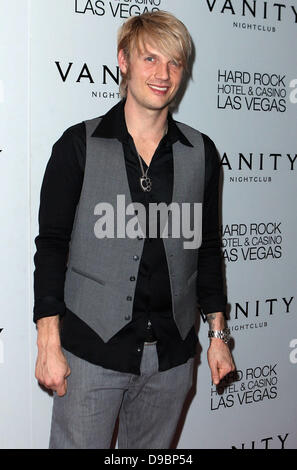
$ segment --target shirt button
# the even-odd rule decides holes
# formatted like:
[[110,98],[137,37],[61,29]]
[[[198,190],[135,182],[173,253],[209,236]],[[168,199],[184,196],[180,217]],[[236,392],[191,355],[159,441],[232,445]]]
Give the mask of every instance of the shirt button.
[[135,277],[133,276],[131,276],[130,279],[130,281],[135,281]]
[[137,352],[141,352],[141,348],[137,348]]
[[133,258],[133,260],[137,261],[138,259],[139,261],[139,256],[138,255],[134,255]]

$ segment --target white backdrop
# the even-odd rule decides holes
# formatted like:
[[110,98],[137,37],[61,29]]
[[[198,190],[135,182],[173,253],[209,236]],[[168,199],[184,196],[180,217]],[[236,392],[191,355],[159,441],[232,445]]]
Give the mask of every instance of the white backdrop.
[[0,109],[1,221],[1,255],[0,364],[1,390],[0,448],[47,448],[52,400],[37,384],[34,375],[36,352],[36,332],[32,320],[34,239],[38,232],[38,214],[40,186],[52,146],[66,128],[76,123],[102,114],[118,101],[116,46],[116,31],[127,16],[156,8],[171,11],[186,24],[194,40],[196,51],[193,75],[176,117],[209,135],[215,142],[222,158],[222,238],[231,330],[234,342],[233,353],[238,372],[220,391],[212,385],[206,358],[208,342],[206,325],[200,324],[201,361],[197,373],[197,390],[185,418],[178,445],[179,449],[227,448],[297,448],[297,331],[296,280],[297,252],[295,244],[296,224],[296,122],[297,114],[296,85],[297,69],[295,57],[297,22],[297,2],[203,0],[53,0],[49,3],[42,0],[0,0]]

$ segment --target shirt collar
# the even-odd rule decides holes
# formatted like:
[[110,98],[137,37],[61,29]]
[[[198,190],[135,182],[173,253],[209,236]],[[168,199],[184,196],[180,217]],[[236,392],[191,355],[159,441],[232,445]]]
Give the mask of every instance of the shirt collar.
[[[92,137],[111,138],[116,138],[123,143],[127,143],[130,136],[126,124],[124,110],[125,100],[121,100],[104,115],[92,135]],[[166,137],[166,143],[172,144],[179,140],[182,143],[187,146],[194,147],[180,129],[170,113],[168,113],[168,129]]]

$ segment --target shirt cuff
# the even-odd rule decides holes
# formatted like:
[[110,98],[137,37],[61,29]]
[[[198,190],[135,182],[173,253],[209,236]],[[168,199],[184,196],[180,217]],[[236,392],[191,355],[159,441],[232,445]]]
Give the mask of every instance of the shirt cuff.
[[227,296],[225,295],[218,295],[216,296],[212,296],[206,299],[203,299],[203,301],[200,301],[199,306],[201,316],[204,323],[207,320],[206,315],[212,313],[219,312],[223,312],[223,314],[226,320],[227,320],[226,310],[227,300]]
[[39,319],[52,316],[58,315],[63,316],[65,313],[66,307],[64,302],[56,298],[51,296],[40,298],[35,300],[35,304],[33,310],[33,320],[35,324]]

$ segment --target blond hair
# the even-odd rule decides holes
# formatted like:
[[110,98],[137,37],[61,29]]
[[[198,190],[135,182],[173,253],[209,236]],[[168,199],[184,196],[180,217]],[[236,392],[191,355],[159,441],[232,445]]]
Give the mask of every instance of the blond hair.
[[[175,60],[180,61],[185,73],[189,72],[189,60],[192,53],[192,39],[185,25],[173,15],[165,11],[154,11],[131,17],[123,24],[118,33],[118,51],[123,50],[128,63],[132,51],[135,47],[139,51],[143,50],[145,41],[157,45],[162,53]],[[127,93],[127,81],[129,77],[129,72],[126,74],[121,73],[120,93],[122,97],[126,97]]]

